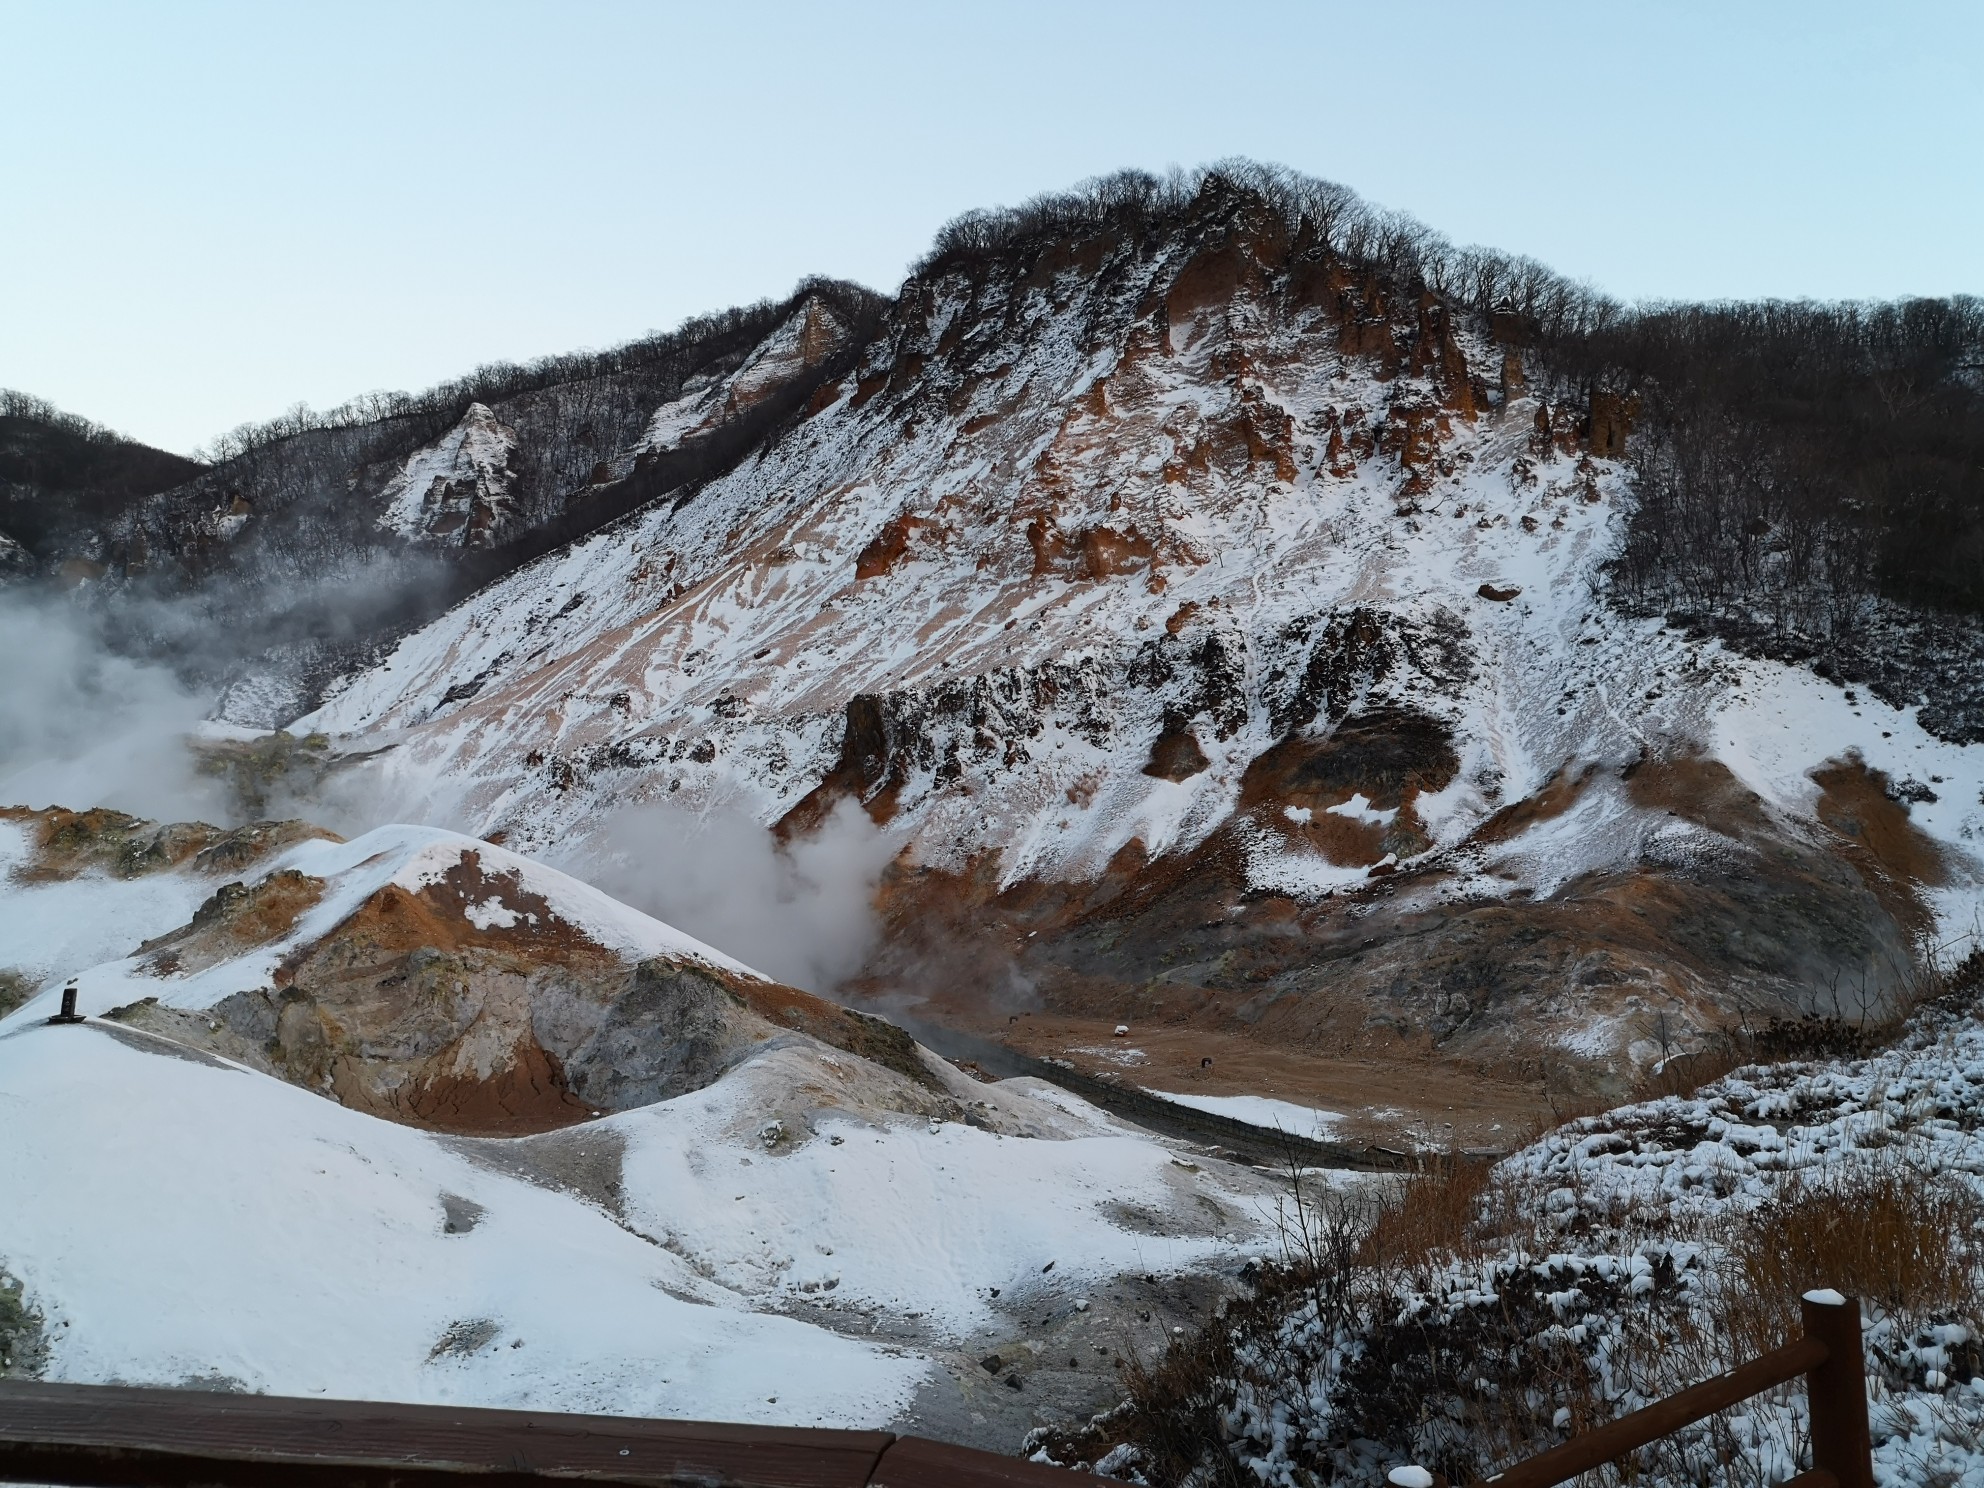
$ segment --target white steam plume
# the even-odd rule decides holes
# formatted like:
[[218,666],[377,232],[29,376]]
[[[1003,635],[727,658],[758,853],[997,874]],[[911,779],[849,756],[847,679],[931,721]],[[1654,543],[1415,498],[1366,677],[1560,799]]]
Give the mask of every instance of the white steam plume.
[[218,819],[226,815],[225,793],[218,782],[198,776],[185,741],[206,716],[208,700],[187,689],[168,668],[118,655],[103,646],[87,613],[56,598],[37,603],[21,594],[0,592],[0,804],[85,808],[102,805],[161,820]]
[[594,838],[594,848],[565,865],[602,889],[781,981],[822,994],[861,967],[880,932],[871,902],[882,870],[893,855],[893,846],[853,802],[842,801],[813,836],[781,847],[767,829],[742,813],[720,810],[704,814],[665,805],[631,807],[610,819]]

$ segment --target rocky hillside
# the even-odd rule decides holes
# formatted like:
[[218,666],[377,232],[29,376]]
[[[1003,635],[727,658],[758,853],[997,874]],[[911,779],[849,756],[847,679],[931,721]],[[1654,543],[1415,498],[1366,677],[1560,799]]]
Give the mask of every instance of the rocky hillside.
[[25,394],[0,389],[0,580],[25,578],[43,571],[73,580],[101,573],[88,555],[97,533],[117,523],[142,498],[195,478],[203,468],[198,462],[145,446]]
[[375,394],[324,414],[305,410],[221,437],[210,468],[150,451],[88,481],[47,459],[0,462],[10,505],[41,516],[19,519],[17,569],[72,584],[84,579],[125,647],[164,657],[202,680],[228,682],[219,710],[233,721],[270,727],[310,705],[326,681],[370,657],[386,641],[495,577],[639,505],[730,468],[845,364],[876,318],[876,297],[854,286],[816,280],[786,299],[711,316],[615,350],[487,369],[421,395]]
[[615,851],[618,813],[647,803],[744,813],[786,843],[857,807],[894,857],[875,904],[885,934],[845,994],[1078,1062],[1133,1025],[1117,1064],[1225,1094],[1279,1093],[1365,1108],[1382,1072],[1441,1066],[1459,1129],[1482,1139],[1558,1087],[1622,1092],[1640,1068],[1736,1019],[1870,1011],[1904,994],[1924,951],[1974,933],[1980,895],[1979,634],[1960,564],[1911,565],[1931,503],[1944,555],[1973,542],[1976,306],[1960,299],[1829,316],[1724,308],[1634,315],[1528,261],[1450,244],[1329,184],[1237,166],[1163,182],[1132,176],[951,225],[891,302],[832,283],[603,355],[482,373],[436,392],[245,431],[214,467],[94,532],[104,595],[160,583],[194,596],[167,648],[229,671],[225,715],[332,735],[376,816],[441,823],[580,865]]
[[1314,196],[1281,197],[1213,176],[1160,220],[1126,228],[1122,211],[952,238],[906,283],[879,336],[760,453],[680,500],[650,506],[490,586],[339,687],[303,724],[387,753],[373,767],[390,801],[531,847],[580,842],[630,802],[744,809],[782,836],[806,835],[839,800],[856,801],[899,852],[880,899],[890,934],[856,989],[1059,1055],[1124,1023],[1168,1029],[1172,1079],[1216,1062],[1301,1086],[1301,1056],[1448,1061],[1464,1088],[1619,1087],[1639,1065],[1731,1018],[1870,1008],[1901,990],[1920,941],[1966,932],[1977,905],[1980,751],[1926,732],[1908,710],[1799,668],[1621,612],[1605,596],[1634,511],[1635,402],[1597,382],[1568,389],[1543,353],[1548,307],[1483,314],[1377,251],[1329,239]]

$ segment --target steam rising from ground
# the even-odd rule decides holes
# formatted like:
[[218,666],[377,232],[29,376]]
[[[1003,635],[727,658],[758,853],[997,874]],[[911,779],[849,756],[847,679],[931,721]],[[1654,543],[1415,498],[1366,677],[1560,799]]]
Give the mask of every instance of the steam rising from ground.
[[185,742],[205,716],[210,700],[187,688],[169,668],[116,654],[105,646],[90,614],[57,596],[35,602],[20,594],[0,593],[0,803],[81,808],[102,805],[161,820],[224,819],[228,808],[219,782],[199,776]]
[[608,821],[587,851],[563,865],[605,891],[788,984],[823,994],[862,965],[880,933],[871,901],[882,871],[895,847],[853,802],[842,801],[813,836],[782,848],[767,829],[745,814],[720,809],[704,814],[666,805],[631,807]]

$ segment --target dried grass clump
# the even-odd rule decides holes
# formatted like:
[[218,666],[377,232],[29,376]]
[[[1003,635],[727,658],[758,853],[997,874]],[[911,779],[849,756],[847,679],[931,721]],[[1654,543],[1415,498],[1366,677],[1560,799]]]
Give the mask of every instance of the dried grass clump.
[[1799,1332],[1798,1297],[1815,1287],[1834,1287],[1895,1318],[1918,1320],[1975,1313],[1981,1280],[1977,1236],[1984,1233],[1984,1202],[1961,1181],[1898,1164],[1860,1166],[1830,1178],[1792,1177],[1778,1196],[1731,1228],[1721,1310],[1737,1348],[1754,1354],[1775,1346]]
[[1483,1204],[1493,1169],[1491,1161],[1448,1152],[1427,1158],[1417,1173],[1403,1183],[1391,1199],[1374,1210],[1368,1231],[1356,1251],[1357,1264],[1380,1271],[1415,1267],[1437,1257],[1470,1255],[1481,1247],[1484,1227]]

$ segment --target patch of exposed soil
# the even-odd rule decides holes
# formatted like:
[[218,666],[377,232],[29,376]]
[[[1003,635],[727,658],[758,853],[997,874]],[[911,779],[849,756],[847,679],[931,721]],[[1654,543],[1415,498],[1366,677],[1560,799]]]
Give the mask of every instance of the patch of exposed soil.
[[211,873],[238,870],[300,841],[316,838],[337,841],[334,835],[301,821],[261,821],[229,830],[198,822],[162,824],[102,807],[79,812],[60,808],[36,809],[0,807],[0,820],[16,821],[30,828],[34,850],[32,860],[13,869],[13,878],[22,883],[61,881],[94,871],[126,879],[189,865],[196,871]]
[[141,944],[138,954],[147,957],[145,968],[157,975],[185,974],[201,970],[287,936],[299,918],[321,899],[325,882],[289,868],[263,878],[251,886],[238,880],[223,884],[198,909],[187,926]]
[[[1497,1080],[1467,1062],[1381,1052],[1332,1054],[1284,1048],[1241,1032],[1133,1022],[1126,1038],[1115,1038],[1107,1021],[1044,1012],[1023,1015],[1007,1028],[1006,1043],[1037,1058],[1064,1058],[1088,1073],[1157,1091],[1210,1096],[1263,1096],[1340,1115],[1329,1127],[1331,1139],[1353,1146],[1369,1145],[1404,1151],[1453,1145],[1468,1150],[1509,1150],[1551,1115],[1543,1080]],[[1094,1053],[1100,1047],[1140,1055],[1132,1064]]]
[[1470,837],[1472,844],[1497,845],[1514,840],[1540,823],[1559,817],[1578,801],[1601,767],[1595,763],[1576,765],[1567,761],[1534,793],[1502,807],[1487,819]]
[[1838,849],[1892,916],[1918,933],[1930,927],[1932,919],[1916,891],[1917,887],[1943,884],[1948,869],[1936,844],[1911,823],[1907,805],[1896,798],[1890,780],[1854,754],[1811,772],[1820,792],[1818,807],[1819,819],[1841,839]]
[[[1114,1026],[1128,1023],[1151,1064],[1117,1071],[1124,1080],[1220,1094],[1269,1094],[1346,1113],[1346,1137],[1393,1145],[1411,1131],[1442,1138],[1450,1121],[1463,1145],[1503,1146],[1554,1099],[1622,1098],[1650,1060],[1708,1042],[1716,1028],[1777,1015],[1874,1013],[1909,977],[1915,908],[1910,876],[1932,870],[1900,808],[1877,785],[1852,776],[1865,864],[1825,835],[1780,820],[1718,763],[1694,758],[1645,759],[1614,776],[1593,766],[1566,765],[1537,793],[1493,818],[1474,842],[1502,847],[1596,789],[1618,793],[1648,831],[1639,859],[1579,875],[1548,896],[1457,894],[1443,854],[1353,890],[1302,900],[1248,888],[1244,845],[1226,828],[1192,851],[1149,860],[1134,843],[1098,882],[998,884],[994,862],[953,874],[898,863],[880,893],[889,935],[865,975],[847,989],[947,1027],[1104,1072]],[[1259,768],[1261,799],[1389,790],[1392,802],[1444,777],[1438,750],[1395,748],[1395,735],[1373,745],[1369,767],[1337,768],[1360,751],[1285,750],[1276,769]],[[1894,862],[1885,880],[1867,869]]]
[[1413,794],[1442,790],[1459,769],[1448,729],[1436,720],[1409,710],[1386,708],[1351,717],[1322,738],[1291,736],[1254,758],[1243,778],[1240,801],[1243,808],[1267,802],[1319,810],[1348,801],[1354,793],[1362,793],[1377,809],[1397,809]]

